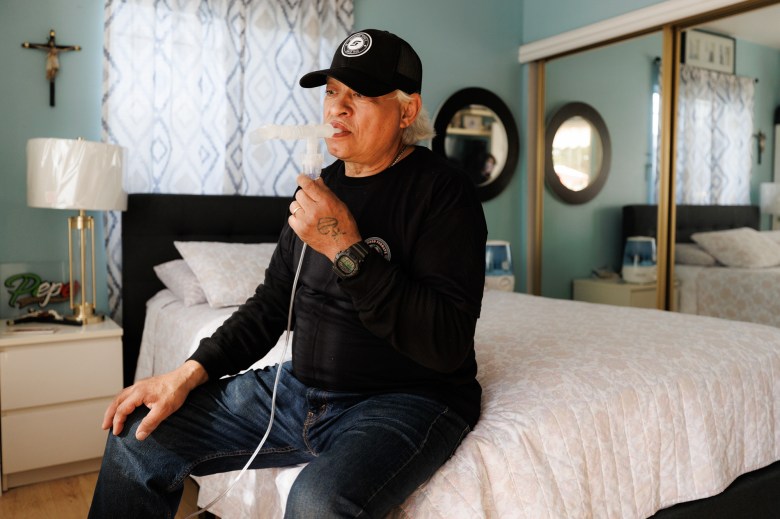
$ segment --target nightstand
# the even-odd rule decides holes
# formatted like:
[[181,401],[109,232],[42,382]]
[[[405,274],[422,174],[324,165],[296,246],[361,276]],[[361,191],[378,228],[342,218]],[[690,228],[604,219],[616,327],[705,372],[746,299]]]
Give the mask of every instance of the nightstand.
[[486,275],[485,280],[485,288],[487,289],[511,292],[514,292],[515,283],[515,279],[514,275]]
[[573,296],[574,300],[605,304],[643,308],[656,308],[656,283],[643,284],[629,283],[619,279],[614,280],[590,278],[588,279],[576,279],[573,283]]
[[[2,452],[1,465],[3,490],[20,485],[94,471],[99,468],[108,433],[100,428],[105,409],[122,387],[122,328],[107,318],[103,323],[79,326],[28,323],[9,327],[4,321],[0,326],[0,411]],[[37,331],[10,331],[24,329]]]

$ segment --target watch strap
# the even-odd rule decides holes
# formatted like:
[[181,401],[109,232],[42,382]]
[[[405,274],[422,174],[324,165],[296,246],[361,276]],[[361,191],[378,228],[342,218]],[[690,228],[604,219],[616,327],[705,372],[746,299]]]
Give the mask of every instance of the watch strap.
[[342,279],[348,279],[354,277],[358,274],[365,259],[371,251],[370,247],[363,241],[359,241],[337,254],[333,266],[333,271]]

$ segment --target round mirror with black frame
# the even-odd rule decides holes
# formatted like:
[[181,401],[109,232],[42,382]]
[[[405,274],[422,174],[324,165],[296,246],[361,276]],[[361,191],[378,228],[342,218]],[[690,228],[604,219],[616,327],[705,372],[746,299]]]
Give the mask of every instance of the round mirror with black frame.
[[545,179],[548,186],[562,201],[572,204],[582,204],[594,198],[605,185],[610,168],[611,154],[611,142],[605,122],[596,110],[588,104],[576,102],[566,104],[553,114],[547,126],[545,134]]
[[511,179],[517,166],[519,151],[519,136],[517,126],[507,105],[495,94],[485,89],[477,87],[470,87],[458,91],[448,98],[437,113],[434,124],[436,135],[432,141],[432,150],[462,167],[473,178],[479,196],[482,201],[490,200],[502,192]]

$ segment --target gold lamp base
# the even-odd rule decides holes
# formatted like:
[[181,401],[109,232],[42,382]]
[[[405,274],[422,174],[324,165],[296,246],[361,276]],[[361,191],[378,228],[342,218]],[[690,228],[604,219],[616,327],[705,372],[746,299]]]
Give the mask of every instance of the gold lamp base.
[[83,325],[99,323],[104,321],[105,316],[101,314],[96,314],[94,311],[94,306],[88,303],[76,305],[72,308],[74,313],[71,315],[64,316],[64,319],[71,322],[78,323]]
[[[95,283],[95,255],[94,232],[94,220],[92,216],[86,215],[84,210],[80,210],[79,215],[68,218],[69,236],[69,276],[71,289],[70,293],[70,304],[73,314],[65,317],[67,321],[84,325],[99,323],[104,320],[104,316],[95,313],[95,302],[96,298]],[[72,289],[75,285],[73,272],[74,266],[74,248],[73,244],[74,238],[78,243],[76,250],[78,255],[81,286],[80,302],[74,301],[74,290]],[[91,288],[91,302],[86,296],[88,284]],[[87,277],[87,260],[88,256],[91,276]]]

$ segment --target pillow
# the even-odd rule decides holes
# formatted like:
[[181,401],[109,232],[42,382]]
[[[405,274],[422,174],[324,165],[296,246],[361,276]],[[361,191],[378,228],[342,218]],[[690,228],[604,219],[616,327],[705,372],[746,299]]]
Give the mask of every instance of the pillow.
[[701,246],[721,263],[730,267],[759,268],[780,265],[780,245],[763,235],[755,229],[745,227],[730,230],[695,233],[691,236],[692,240]]
[[155,266],[154,271],[158,277],[171,292],[187,306],[191,306],[207,302],[206,296],[201,287],[197,278],[186,262],[182,259],[177,259]]
[[682,265],[711,266],[716,265],[717,261],[714,257],[697,244],[693,243],[675,243],[675,263]]
[[183,242],[175,241],[175,246],[199,281],[209,305],[214,308],[239,305],[253,295],[257,287],[264,280],[264,273],[270,262],[276,244],[268,243],[253,244],[212,242]]

